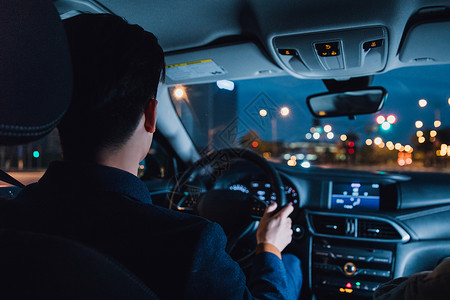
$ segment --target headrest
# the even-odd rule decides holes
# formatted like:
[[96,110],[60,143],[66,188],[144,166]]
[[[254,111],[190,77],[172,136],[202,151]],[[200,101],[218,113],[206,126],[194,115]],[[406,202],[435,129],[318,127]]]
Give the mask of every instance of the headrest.
[[0,19],[0,144],[17,144],[29,142],[38,139],[51,131],[56,125],[69,105],[72,92],[72,74],[69,50],[63,26],[55,7],[49,0],[1,0]]

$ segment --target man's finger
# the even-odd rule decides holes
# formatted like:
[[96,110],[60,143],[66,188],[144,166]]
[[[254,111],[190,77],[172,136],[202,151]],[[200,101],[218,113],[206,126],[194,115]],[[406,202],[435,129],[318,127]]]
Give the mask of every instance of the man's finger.
[[277,213],[277,216],[279,216],[283,218],[286,218],[293,212],[294,208],[292,204],[289,204],[285,206]]
[[265,215],[269,214],[275,211],[277,207],[277,203],[275,202],[271,203],[266,209],[264,215]]

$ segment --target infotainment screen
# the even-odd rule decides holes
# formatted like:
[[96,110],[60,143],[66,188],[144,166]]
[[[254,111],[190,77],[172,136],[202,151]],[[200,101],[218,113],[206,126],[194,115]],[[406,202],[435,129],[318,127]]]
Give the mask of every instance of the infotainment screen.
[[332,183],[332,190],[330,202],[330,209],[355,210],[359,211],[364,210],[368,210],[372,211],[380,209],[380,188],[379,184],[375,183],[358,183],[356,182],[352,183]]

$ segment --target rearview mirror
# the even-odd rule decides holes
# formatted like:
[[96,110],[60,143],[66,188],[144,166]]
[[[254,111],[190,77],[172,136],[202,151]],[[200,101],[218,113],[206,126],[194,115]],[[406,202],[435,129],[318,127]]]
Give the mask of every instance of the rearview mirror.
[[374,113],[381,110],[387,97],[387,93],[385,89],[381,87],[371,87],[366,89],[341,92],[315,94],[308,97],[306,101],[309,109],[314,116],[320,118],[327,117],[348,116],[351,118],[356,115],[367,114]]

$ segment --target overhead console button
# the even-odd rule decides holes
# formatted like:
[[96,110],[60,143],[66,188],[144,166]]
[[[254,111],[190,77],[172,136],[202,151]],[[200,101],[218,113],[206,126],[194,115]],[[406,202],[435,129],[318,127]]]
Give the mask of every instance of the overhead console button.
[[282,55],[288,55],[293,56],[297,55],[297,51],[294,49],[278,49],[278,52]]
[[379,40],[369,41],[364,43],[363,46],[364,51],[368,51],[369,49],[381,47],[383,44],[383,39],[377,39]]
[[315,47],[318,55],[322,57],[332,56],[336,56],[340,55],[339,42],[332,42],[328,43],[319,43],[315,44]]

